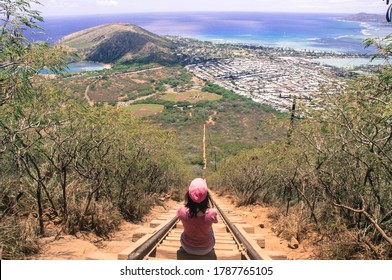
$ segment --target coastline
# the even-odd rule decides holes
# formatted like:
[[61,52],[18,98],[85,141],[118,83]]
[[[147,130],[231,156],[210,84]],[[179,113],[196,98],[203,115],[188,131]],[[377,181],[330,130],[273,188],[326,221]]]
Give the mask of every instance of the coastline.
[[[46,37],[41,37],[41,39],[51,38],[51,40],[56,41],[65,36],[92,26],[115,22],[128,22],[139,26],[159,35],[179,36],[219,43],[236,43],[251,44],[260,46],[283,47],[294,48],[298,50],[304,49],[341,52],[366,53],[361,45],[363,40],[368,37],[379,37],[388,33],[387,26],[378,23],[354,21],[344,19],[348,15],[338,14],[304,14],[240,12],[223,12],[205,13],[154,13],[111,15],[107,15],[103,17],[93,16],[53,17],[48,19],[42,26],[47,32]],[[71,20],[73,24],[65,24]]]
[[362,20],[346,19],[339,19],[338,21],[344,22],[355,23],[359,24],[363,28],[361,32],[364,36],[369,37],[384,37],[391,33],[392,33],[392,27],[389,23],[381,21],[366,21]]

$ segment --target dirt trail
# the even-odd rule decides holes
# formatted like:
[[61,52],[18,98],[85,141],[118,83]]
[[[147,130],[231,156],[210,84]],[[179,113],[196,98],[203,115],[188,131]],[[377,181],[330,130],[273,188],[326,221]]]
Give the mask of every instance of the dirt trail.
[[42,247],[41,253],[32,256],[28,259],[37,260],[83,260],[92,253],[99,251],[107,253],[118,253],[131,245],[133,235],[138,229],[145,228],[151,220],[159,216],[168,209],[175,207],[179,203],[172,200],[166,200],[163,206],[156,206],[152,208],[149,214],[144,217],[143,221],[137,224],[133,224],[125,221],[121,224],[119,231],[113,234],[109,240],[105,240],[90,233],[79,233],[75,236],[67,235],[63,235],[56,239],[54,236],[43,238],[39,241]]
[[135,99],[123,102],[118,102],[118,105],[116,106],[128,106],[138,101],[147,99],[152,97],[156,95],[156,93],[155,93],[145,96],[140,97]]
[[216,114],[217,116],[217,111],[213,111],[213,115],[210,115],[208,120],[206,122],[207,126],[208,124],[215,125],[216,123],[213,119],[213,118]]
[[132,74],[142,73],[144,72],[153,71],[165,68],[162,66],[158,66],[160,67],[155,67],[147,69],[132,71],[116,73],[115,73],[111,75],[120,76],[126,76]]
[[[133,234],[140,228],[145,228],[148,223],[155,218],[161,215],[161,213],[178,205],[178,202],[167,200],[163,206],[154,206],[149,215],[144,218],[143,223],[137,224],[132,224],[126,221],[121,225],[120,230],[113,235],[110,240],[104,240],[91,234],[85,233],[80,233],[75,236],[62,236],[56,241],[54,236],[41,239],[42,249],[41,253],[33,256],[29,259],[42,260],[83,260],[89,255],[94,252],[101,252],[117,254],[130,245],[132,241]],[[306,248],[300,244],[298,249],[293,250],[288,247],[288,242],[276,236],[272,229],[273,226],[268,216],[270,209],[257,205],[242,207],[235,207],[233,199],[229,196],[219,197],[220,201],[229,206],[249,224],[255,226],[255,233],[263,234],[265,238],[266,250],[287,252],[288,259],[311,259],[312,255],[311,248]]]
[[84,95],[84,97],[90,106],[94,106],[95,103],[91,100],[88,94],[90,87],[90,85],[88,85],[85,90]]

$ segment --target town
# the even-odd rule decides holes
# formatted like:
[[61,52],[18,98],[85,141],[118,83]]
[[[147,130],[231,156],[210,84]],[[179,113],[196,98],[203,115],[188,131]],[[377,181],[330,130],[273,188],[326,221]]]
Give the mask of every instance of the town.
[[304,103],[307,108],[321,108],[320,99],[321,94],[333,94],[344,87],[344,82],[335,69],[316,63],[313,58],[331,56],[346,57],[350,54],[336,54],[323,52],[305,51],[300,52],[290,49],[280,49],[261,47],[244,46],[233,44],[216,44],[184,38],[176,37],[171,39],[176,43],[179,54],[186,63],[186,68],[195,75],[204,80],[212,82],[231,90],[238,94],[249,97],[257,102],[267,104],[280,111],[285,112],[289,111],[294,101]]

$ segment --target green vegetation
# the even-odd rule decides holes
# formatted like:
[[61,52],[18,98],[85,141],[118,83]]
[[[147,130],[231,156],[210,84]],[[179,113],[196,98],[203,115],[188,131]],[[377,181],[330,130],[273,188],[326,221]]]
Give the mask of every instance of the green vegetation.
[[[289,239],[294,235],[300,242],[315,232],[323,237],[316,258],[321,259],[392,259],[392,253],[392,169],[391,123],[392,119],[392,69],[389,65],[370,75],[360,77],[350,83],[345,91],[335,96],[325,96],[325,109],[301,114],[306,118],[294,122],[287,139],[252,150],[246,151],[226,160],[219,165],[218,172],[211,178],[223,193],[234,192],[240,199],[240,204],[249,204],[257,201],[280,207],[281,211],[276,213],[277,231],[283,237]],[[390,36],[382,41],[385,47],[379,48],[386,57],[391,55],[392,41]]]
[[230,94],[230,91],[220,86],[207,81],[206,84],[206,86],[201,90],[205,91],[222,95],[226,94]]
[[[325,97],[323,110],[300,112],[301,118],[290,123],[288,116],[209,82],[197,81],[183,67],[148,67],[142,63],[135,65],[122,61],[112,69],[75,76],[69,74],[50,80],[38,74],[43,67],[59,72],[66,63],[68,54],[64,49],[40,43],[33,44],[23,37],[23,30],[33,27],[43,19],[28,5],[37,1],[2,1],[1,11],[11,11],[2,24],[0,43],[0,241],[4,259],[21,259],[40,250],[38,241],[40,237],[89,231],[106,238],[117,229],[123,219],[137,222],[147,213],[159,194],[171,192],[176,196],[192,177],[202,175],[202,126],[207,123],[208,184],[223,193],[236,193],[241,205],[263,203],[278,207],[276,229],[283,238],[296,237],[300,242],[315,233],[322,238],[316,259],[392,259],[392,254],[392,161],[391,129],[392,117],[392,71],[389,65],[372,74],[355,79],[340,95]],[[368,40],[368,44],[375,44],[384,58],[391,57],[392,42],[390,36],[380,41]],[[114,107],[119,101],[134,100],[143,96],[150,96],[127,107]],[[83,101],[85,90],[98,106],[90,107]],[[111,45],[105,44],[103,52]],[[113,106],[103,106],[105,101]]]
[[31,28],[37,28],[39,22],[44,20],[37,11],[30,9],[30,3],[37,3],[37,1],[2,1],[0,8],[2,16],[1,22],[0,49],[0,106],[11,100],[22,100],[28,97],[28,93],[31,88],[31,84],[28,79],[33,75],[40,72],[41,70],[46,69],[55,73],[63,70],[66,60],[64,56],[65,52],[62,48],[53,49],[47,43],[30,43],[24,36],[24,30]]
[[112,84],[112,82],[110,81],[105,81],[104,83],[103,81],[102,88],[104,89],[108,89]]
[[[51,81],[38,74],[43,67],[59,70],[66,61],[66,53],[60,48],[53,48],[44,44],[32,44],[23,37],[22,30],[31,26],[35,19],[40,20],[39,13],[31,10],[27,1],[2,1],[11,15],[1,28],[0,75],[1,86],[0,107],[0,243],[3,259],[21,259],[40,250],[38,238],[60,234],[74,234],[79,231],[90,231],[104,238],[117,229],[123,219],[132,221],[141,219],[161,193],[173,192],[174,196],[179,189],[171,189],[171,186],[183,186],[189,180],[185,166],[172,145],[175,134],[171,132],[141,121],[130,112],[102,106],[88,107],[82,102],[76,101],[74,97],[65,93]],[[103,83],[111,81],[103,77]]]
[[81,59],[86,60],[106,63],[143,64],[157,63],[163,65],[173,65],[177,63],[177,58],[172,49],[172,45],[171,41],[147,31],[137,26],[127,23],[113,23],[93,27],[68,35],[61,40],[60,43],[74,49]]
[[[187,164],[191,165],[195,175],[201,176],[202,158],[202,138],[203,124],[207,121],[211,121],[207,126],[207,144],[208,170],[215,170],[219,162],[232,155],[236,155],[239,151],[251,149],[278,139],[282,137],[284,130],[280,129],[273,130],[270,126],[282,118],[288,118],[286,114],[278,113],[271,108],[265,110],[263,105],[254,102],[248,98],[241,96],[219,86],[208,83],[212,89],[215,89],[216,93],[211,93],[215,97],[210,100],[203,100],[193,103],[186,101],[176,101],[178,102],[163,100],[165,96],[143,100],[143,103],[151,103],[165,105],[165,110],[161,113],[147,118],[152,119],[155,123],[160,124],[163,128],[175,130],[178,140],[176,145],[179,151],[184,155],[184,159]],[[205,93],[210,94],[210,92],[204,91]],[[218,95],[219,99],[214,100]],[[185,94],[182,92],[177,95]]]
[[109,102],[113,105],[119,101],[128,101],[137,99],[146,96],[157,93],[165,92],[166,88],[172,86],[179,91],[185,91],[192,87],[191,75],[183,68],[178,66],[168,67],[157,67],[157,65],[149,65],[153,68],[133,68],[135,67],[126,68],[124,64],[120,64],[121,70],[116,70],[118,63],[112,68],[114,69],[90,73],[84,73],[81,75],[72,75],[60,76],[52,80],[53,86],[59,86],[66,89],[75,96],[84,98],[84,93],[88,84],[90,85],[89,97],[95,102]]
[[172,76],[165,79],[159,81],[158,86],[164,84],[166,84],[172,87],[173,88],[177,88],[181,86],[183,88],[187,88],[192,86],[192,81],[191,83],[192,75],[192,74],[187,72],[184,68],[179,68],[179,71],[177,72],[175,76]]
[[159,64],[153,63],[148,64],[144,63],[131,63],[127,61],[123,61],[114,64],[110,71],[112,74],[113,72],[117,73],[121,71],[127,72],[132,71],[137,71],[154,68],[159,66]]

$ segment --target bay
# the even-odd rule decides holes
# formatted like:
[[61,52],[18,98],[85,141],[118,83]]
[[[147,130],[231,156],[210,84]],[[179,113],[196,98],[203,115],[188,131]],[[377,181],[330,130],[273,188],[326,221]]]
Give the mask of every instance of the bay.
[[[75,73],[93,71],[97,71],[102,70],[106,68],[108,68],[111,66],[101,63],[94,62],[88,61],[83,61],[79,62],[69,63],[64,71],[64,73]],[[51,72],[49,71],[44,70],[40,72],[42,73],[40,74],[51,74]]]
[[41,25],[45,31],[34,30],[29,36],[34,40],[39,40],[53,43],[67,35],[91,27],[107,23],[122,22],[135,24],[159,35],[169,35],[180,36],[221,43],[235,43],[259,45],[284,48],[305,49],[319,51],[345,52],[365,54],[373,54],[374,50],[364,48],[363,39],[376,36],[383,37],[389,34],[392,30],[391,25],[385,25],[381,23],[366,23],[344,21],[346,15],[340,14],[315,14],[240,12],[190,12],[188,13],[147,13],[89,16],[48,17]]

